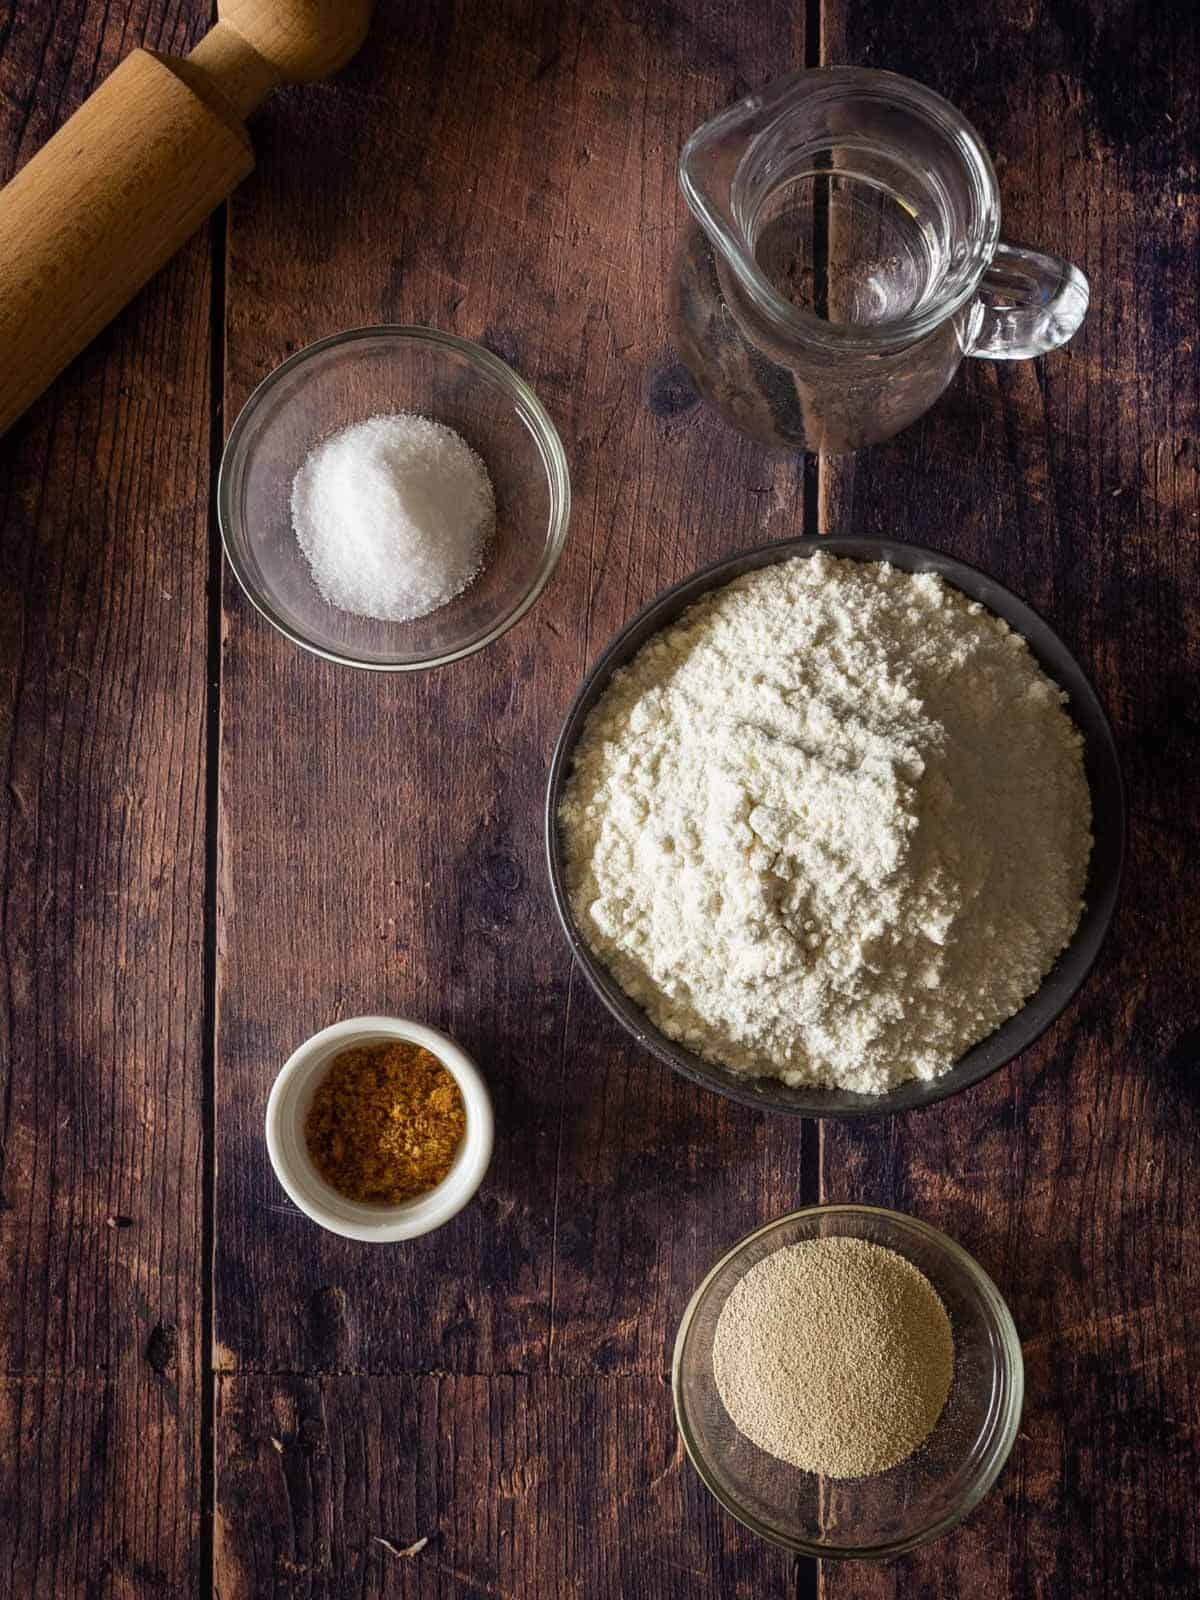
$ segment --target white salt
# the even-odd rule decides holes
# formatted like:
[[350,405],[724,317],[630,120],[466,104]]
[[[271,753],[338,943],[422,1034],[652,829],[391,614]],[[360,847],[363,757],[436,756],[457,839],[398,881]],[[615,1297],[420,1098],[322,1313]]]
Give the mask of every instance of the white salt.
[[413,413],[375,416],[328,437],[311,451],[292,482],[291,508],[294,531],[324,600],[344,610],[375,619],[402,622],[424,616],[461,593],[482,569],[485,546],[495,526],[495,498],[486,465],[459,434],[448,426]]

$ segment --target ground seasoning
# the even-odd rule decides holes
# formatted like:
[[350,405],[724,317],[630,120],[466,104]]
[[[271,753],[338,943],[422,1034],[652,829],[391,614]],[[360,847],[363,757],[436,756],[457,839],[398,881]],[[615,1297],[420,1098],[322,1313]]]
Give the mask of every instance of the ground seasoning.
[[448,1173],[465,1129],[465,1111],[459,1084],[434,1054],[411,1042],[397,1041],[349,1049],[336,1057],[316,1092],[304,1126],[309,1153],[321,1176],[344,1196],[355,1201],[396,1204],[434,1188]]

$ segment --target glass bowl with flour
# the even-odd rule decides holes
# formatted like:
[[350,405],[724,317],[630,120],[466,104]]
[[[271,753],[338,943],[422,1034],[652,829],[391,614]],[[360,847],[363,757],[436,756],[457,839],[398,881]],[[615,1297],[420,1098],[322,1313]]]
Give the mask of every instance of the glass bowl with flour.
[[981,1078],[1030,1042],[1063,1008],[1097,953],[1114,906],[1124,841],[1123,790],[1108,723],[1082,671],[1040,617],[984,574],[936,553],[901,544],[834,539],[788,541],[718,563],[653,603],[609,647],[573,705],[552,765],[546,835],[556,902],[574,951],[601,996],[638,1039],[695,1080],[747,1101],[813,1115],[856,1115],[928,1103]]
[[292,356],[258,385],[236,420],[223,456],[218,487],[218,513],[226,555],[248,598],[274,626],[303,648],[347,665],[395,671],[434,667],[470,654],[498,638],[528,611],[549,579],[565,544],[570,508],[569,474],[558,433],[533,390],[502,361],[478,344],[430,328],[387,326],[352,330],[318,342]]

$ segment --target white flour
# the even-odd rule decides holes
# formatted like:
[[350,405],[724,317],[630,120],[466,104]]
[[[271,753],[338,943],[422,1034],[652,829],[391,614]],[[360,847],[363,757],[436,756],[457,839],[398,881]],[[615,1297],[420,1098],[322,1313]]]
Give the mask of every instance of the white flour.
[[1015,1012],[1036,989],[1078,925],[1091,842],[1090,805],[1079,734],[1062,708],[1064,697],[1005,623],[936,578],[819,555],[751,573],[700,602],[618,673],[587,721],[560,813],[570,895],[583,935],[620,984],[664,1033],[737,1071],[876,1094],[909,1078],[933,1078]]

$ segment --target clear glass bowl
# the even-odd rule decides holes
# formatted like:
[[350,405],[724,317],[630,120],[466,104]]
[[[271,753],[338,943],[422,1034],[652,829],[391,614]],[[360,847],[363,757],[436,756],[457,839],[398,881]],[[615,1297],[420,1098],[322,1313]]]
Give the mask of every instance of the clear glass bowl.
[[[751,1233],[717,1262],[697,1289],[682,1319],[674,1353],[673,1388],[677,1420],[688,1454],[708,1489],[736,1519],[759,1535],[788,1549],[822,1558],[887,1559],[943,1535],[969,1513],[993,1484],[1010,1452],[1018,1429],[1023,1397],[1023,1364],[1019,1339],[1009,1311],[991,1280],[964,1250],[941,1232],[911,1217],[871,1206],[814,1206],[783,1217]],[[713,1373],[713,1343],[719,1314],[733,1288],[757,1262],[781,1247],[832,1235],[861,1238],[899,1253],[919,1268],[937,1290],[950,1317],[955,1344],[955,1372],[947,1404],[930,1438],[908,1459],[885,1473],[856,1480],[837,1480],[806,1473],[772,1457],[738,1433],[720,1400]]]
[[[502,635],[530,609],[551,575],[565,542],[570,510],[569,470],[557,431],[533,390],[503,362],[480,346],[428,327],[380,326],[347,331],[312,344],[289,358],[255,389],[234,424],[223,456],[218,485],[218,515],[226,555],[240,584],[254,606],[291,641],[330,660],[377,670],[410,670],[438,666],[472,653]],[[356,616],[327,604],[316,587],[291,525],[290,502],[292,480],[310,450],[329,434],[373,416],[414,410],[457,430],[484,460],[493,481],[497,504],[497,529],[482,572],[460,596],[424,617],[400,624]]]

